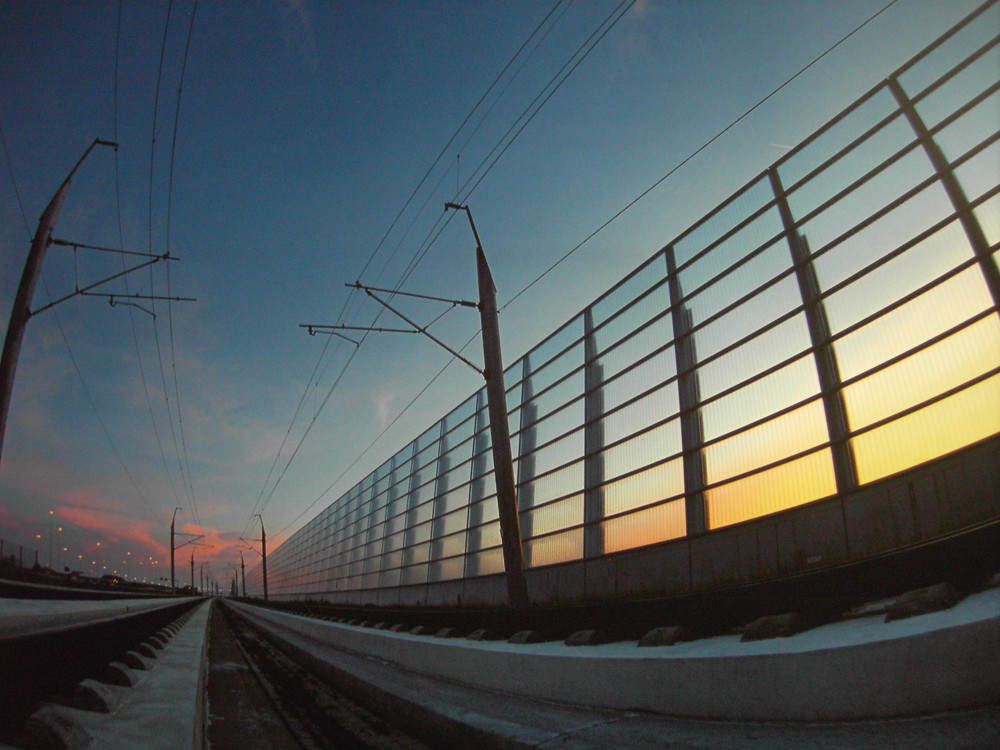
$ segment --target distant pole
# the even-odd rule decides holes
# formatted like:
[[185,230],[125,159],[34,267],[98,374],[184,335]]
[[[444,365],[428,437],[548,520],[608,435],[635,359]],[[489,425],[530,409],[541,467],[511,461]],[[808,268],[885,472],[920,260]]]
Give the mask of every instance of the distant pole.
[[246,599],[246,593],[245,570],[245,565],[242,551],[240,552],[241,562],[241,571],[242,593],[242,597]]
[[268,601],[268,588],[267,565],[266,535],[262,517],[260,514],[255,514],[260,518],[261,526],[261,538],[262,560],[263,592],[264,602]]
[[52,561],[53,553],[52,555],[53,535],[53,521],[54,511],[51,510],[48,512],[50,517],[49,526],[49,537],[48,541],[49,543],[48,566],[49,569],[52,570]]
[[175,577],[175,524],[176,514],[178,510],[183,510],[179,507],[175,507],[170,527],[170,555],[171,585],[171,593],[176,594]]
[[503,366],[495,285],[470,209],[466,206],[450,203],[446,207],[466,212],[477,245],[476,252],[485,377],[501,536],[509,603],[512,608],[525,608],[528,603],[527,587],[524,569],[516,486],[513,472],[511,444],[507,416],[506,397],[503,379]]
[[31,303],[47,248],[52,242],[52,232],[61,209],[72,178],[78,168],[97,144],[118,147],[113,143],[96,139],[90,145],[67,176],[40,217],[36,232],[33,238],[12,309],[0,363],[0,460],[2,460],[2,450],[15,374],[26,325],[31,315]]
[[191,580],[190,586],[193,592],[194,588],[194,552],[192,551],[190,562],[190,582]]

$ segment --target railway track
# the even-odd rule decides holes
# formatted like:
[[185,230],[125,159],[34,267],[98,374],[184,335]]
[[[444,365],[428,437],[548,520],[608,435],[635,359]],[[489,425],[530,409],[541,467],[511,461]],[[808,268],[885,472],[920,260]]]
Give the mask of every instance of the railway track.
[[89,609],[5,616],[0,623],[0,682],[4,692],[3,709],[0,713],[0,743],[15,747],[61,748],[71,744],[61,729],[43,718],[52,714],[45,706],[53,704],[100,713],[109,713],[141,673],[155,668],[159,656],[203,599],[130,601]]
[[[310,750],[429,750],[427,746],[361,706],[286,653],[247,620],[227,607],[216,605],[210,616],[209,634],[208,715],[207,744],[214,750],[254,747],[254,740],[273,750],[297,749]],[[252,704],[254,711],[238,710]]]

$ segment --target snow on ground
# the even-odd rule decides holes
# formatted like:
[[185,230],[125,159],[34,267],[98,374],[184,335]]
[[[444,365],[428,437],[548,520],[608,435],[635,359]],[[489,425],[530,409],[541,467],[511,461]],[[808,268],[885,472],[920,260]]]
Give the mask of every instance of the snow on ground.
[[152,670],[138,673],[140,679],[133,688],[112,688],[122,701],[109,715],[69,708],[58,709],[94,738],[87,750],[176,750],[193,746],[196,724],[201,720],[199,716],[199,681],[207,631],[209,603],[205,601],[153,661]]
[[[885,623],[885,614],[874,615],[827,624],[790,637],[741,643],[739,635],[727,635],[678,643],[672,646],[637,648],[637,641],[623,641],[595,646],[566,646],[562,641],[533,644],[510,644],[506,642],[469,641],[462,639],[434,639],[435,643],[464,648],[498,651],[514,651],[518,653],[579,658],[621,658],[644,659],[711,658],[806,652],[855,646],[862,644],[908,637],[1000,617],[1000,586],[970,595],[949,609]],[[382,636],[427,642],[428,637],[390,631],[376,631]],[[369,628],[330,623],[335,627],[374,632]]]
[[0,598],[0,638],[41,632],[105,620],[127,614],[175,605],[186,600],[170,598],[155,599],[145,598],[109,600],[33,600]]

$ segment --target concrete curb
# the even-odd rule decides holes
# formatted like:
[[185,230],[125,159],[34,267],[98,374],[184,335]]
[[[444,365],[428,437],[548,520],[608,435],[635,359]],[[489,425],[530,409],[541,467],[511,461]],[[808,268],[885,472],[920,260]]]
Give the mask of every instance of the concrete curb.
[[621,643],[583,649],[554,644],[516,646],[420,637],[406,634],[355,628],[242,605],[238,607],[280,635],[294,633],[315,645],[316,653],[346,651],[385,661],[432,678],[523,697],[617,711],[645,711],[665,715],[727,720],[832,721],[902,717],[1000,704],[1000,591],[993,589],[969,597],[947,613],[934,613],[886,624],[879,617],[825,626],[790,638],[740,644],[737,636],[715,655],[697,655],[704,645],[696,641],[668,647],[638,649]]

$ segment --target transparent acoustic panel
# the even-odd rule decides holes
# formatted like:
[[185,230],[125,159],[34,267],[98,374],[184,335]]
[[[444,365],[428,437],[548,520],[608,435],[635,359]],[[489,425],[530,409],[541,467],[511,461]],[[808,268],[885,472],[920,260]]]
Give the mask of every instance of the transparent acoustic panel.
[[[845,149],[860,136],[873,128],[895,112],[897,105],[890,92],[882,88],[860,103],[850,112],[804,144],[779,163],[778,170],[786,190],[791,190],[801,181],[816,170],[828,160]],[[811,199],[814,205],[817,199],[823,200],[820,196],[815,196]]]
[[[709,444],[704,450],[704,456],[707,481],[711,484],[751,471],[828,442],[829,436],[822,402],[818,399],[803,406],[716,443]],[[790,507],[777,497],[776,502],[782,507]]]
[[539,507],[534,508],[526,513],[530,518],[531,536],[542,536],[557,531],[582,524],[584,519],[584,503],[583,494],[581,493]]
[[728,483],[708,489],[705,494],[709,528],[714,529],[763,516],[832,495],[837,491],[829,448],[823,449],[792,461]]
[[[885,178],[869,177],[870,172],[879,165],[895,157],[899,151],[915,140],[915,134],[903,116],[897,115],[870,134],[860,130],[850,134],[855,138],[864,138],[839,158],[799,185],[795,186],[787,198],[794,217],[805,217],[833,198],[850,185],[864,179],[884,179],[898,187],[885,193],[883,199],[894,197],[903,192],[898,186],[913,183],[896,182],[907,170],[900,171],[898,164],[888,167],[889,176]],[[866,183],[855,188],[870,197],[878,188],[866,188]],[[911,152],[903,160],[913,157]],[[787,184],[786,191],[792,188]]]
[[941,45],[900,74],[899,79],[904,88],[913,96],[924,90],[969,56],[973,51],[993,40],[1000,25],[1000,6],[993,5],[971,22],[959,30]]
[[[579,459],[584,454],[584,429],[580,428],[543,446],[531,454],[533,461],[534,470],[531,474],[531,478],[536,478]],[[522,480],[530,477],[521,477]]]
[[[1000,365],[1000,319],[994,313],[936,343],[845,388],[844,397],[850,428],[857,430],[893,416],[914,406],[960,386]],[[973,426],[971,430],[973,434],[980,434],[982,430]]]
[[987,242],[992,246],[997,245],[1000,241],[1000,194],[998,194],[980,204],[974,211],[974,215],[985,235]]
[[[540,413],[539,419],[521,431],[522,443],[522,452],[525,448],[524,443],[530,433],[533,438],[533,444],[536,448],[556,440],[570,433],[579,432],[584,423],[584,401],[582,397],[583,390],[581,381],[576,399],[544,413]],[[544,401],[538,401],[539,405],[543,408],[547,406]]]
[[432,524],[428,515],[428,519],[422,520],[408,530],[408,534],[406,538],[407,545],[416,545],[427,541],[431,538],[432,532]]
[[[808,240],[811,248],[817,250],[828,245],[854,227],[859,225],[871,218],[879,211],[886,208],[899,197],[931,177],[933,173],[932,166],[922,149],[914,148],[882,171],[873,174],[867,181],[853,189],[804,223],[801,230]],[[897,231],[903,231],[897,224]],[[891,246],[898,246],[898,241]]]
[[473,547],[470,543],[470,552],[475,551],[484,550],[501,545],[501,534],[499,521],[495,520],[477,527],[478,543]]
[[[720,278],[685,302],[692,313],[694,322],[700,323],[719,313],[724,308],[758,289],[791,268],[792,260],[788,244],[782,240],[773,243],[749,260]],[[690,288],[684,271],[680,277],[683,288]]]
[[750,184],[738,195],[732,198],[673,243],[677,268],[682,268],[700,253],[728,233],[771,201],[773,197],[767,179],[761,178]]
[[701,409],[704,439],[709,441],[739,429],[819,393],[819,384],[815,361],[810,354],[796,360],[776,371],[752,381],[746,385],[706,404]]
[[[952,214],[953,208],[939,182],[933,182],[885,215],[831,246],[815,245],[814,250],[827,247],[813,262],[821,290],[832,290],[868,267],[877,270],[886,258]],[[891,278],[900,277],[895,286],[908,279],[918,279],[917,283],[910,283],[908,291],[919,286],[920,280],[927,280],[955,264],[968,256],[967,243],[955,243],[953,235],[945,227],[921,241],[918,246],[904,251],[912,258],[890,273]],[[869,290],[854,293],[860,297],[856,302],[862,302]],[[804,228],[808,237],[809,227],[808,222]],[[865,314],[858,314],[854,319],[860,319]],[[847,307],[853,307],[854,302],[848,302]],[[874,281],[875,286],[883,282]],[[848,324],[841,323],[839,329]]]
[[527,380],[532,394],[534,398],[547,398],[551,404],[552,398],[545,393],[546,390],[564,378],[582,365],[584,360],[584,348],[582,340],[540,368],[531,370]]
[[739,347],[698,367],[698,381],[701,398],[707,400],[720,393],[737,385],[776,365],[808,350],[811,345],[805,315],[796,315],[783,322],[762,332]]
[[1000,91],[996,91],[977,104],[970,110],[938,132],[935,136],[935,140],[948,160],[953,163],[991,136],[995,135],[1000,127]]
[[467,535],[465,529],[463,528],[458,531],[442,538],[438,542],[438,551],[436,554],[437,559],[450,558],[463,555],[466,551],[466,543]]
[[856,459],[859,481],[863,484],[888,476],[933,459],[1000,432],[1000,376],[993,376],[942,400],[854,438],[851,442]]
[[607,554],[680,538],[686,535],[686,519],[685,504],[683,500],[676,500],[605,520],[601,524],[604,545],[603,552]]
[[928,340],[962,323],[992,305],[981,273],[977,266],[972,266],[889,312],[835,342],[835,348],[842,378],[849,380],[892,358],[904,354]]
[[682,449],[680,429],[680,420],[675,418],[634,437],[603,450],[604,476],[609,479],[632,473],[645,467],[662,462],[666,458],[679,453]]
[[529,539],[524,542],[523,549],[527,567],[537,567],[581,559],[583,552],[583,528],[576,528],[543,537]]
[[466,564],[473,570],[475,575],[486,575],[502,573],[505,571],[502,550],[499,546],[472,554]]
[[419,563],[414,565],[408,566],[400,571],[400,576],[399,585],[415,585],[427,582],[428,568],[428,563]]
[[607,482],[601,489],[603,500],[604,516],[611,516],[639,508],[668,499],[678,497],[684,493],[683,460],[680,457],[649,467],[630,475]]
[[648,391],[676,375],[676,355],[673,347],[668,347],[662,351],[649,357],[629,370],[622,372],[603,384],[600,391],[604,413],[611,412],[619,406]]
[[[600,369],[603,381],[611,380],[624,371],[634,367],[639,362],[653,353],[669,345],[673,337],[673,333],[669,316],[663,313],[663,316],[650,323],[646,323],[641,329],[629,332],[626,337],[615,341],[613,349],[606,346],[602,347],[602,352],[596,360],[596,364]],[[668,367],[666,371],[659,374],[660,379],[669,375],[673,368]]]
[[623,308],[629,307],[628,318],[638,320],[648,319],[650,315],[640,311],[647,310],[647,306],[659,296],[653,294],[653,300],[639,299],[647,290],[664,280],[666,276],[666,265],[662,255],[657,254],[642,265],[632,275],[590,306],[593,325],[600,330],[607,327],[602,325],[613,317],[619,318]]
[[[777,208],[773,206],[756,217],[747,216],[745,225],[737,229],[709,251],[685,267],[679,274],[683,294],[690,294],[722,275],[735,275],[741,278],[747,277],[747,285],[759,285],[766,277],[766,265],[752,259],[735,269],[733,267],[757,251],[779,243],[779,235],[783,233],[783,228]],[[751,284],[755,277],[758,283]]]
[[[470,484],[466,478],[465,483],[461,484],[442,495],[440,501],[440,513],[448,513],[460,508],[467,508],[469,501]],[[467,475],[471,465],[467,463],[463,466]]]
[[[529,373],[533,374],[553,365],[552,373],[558,370],[564,373],[570,368],[566,363],[573,359],[573,355],[569,355],[567,351],[576,348],[583,336],[583,315],[578,315],[528,353],[518,364],[527,359]],[[577,355],[577,360],[582,361],[582,355]],[[546,374],[545,378],[556,379]],[[522,371],[518,370],[519,376]]]
[[955,173],[960,182],[967,197],[971,200],[975,200],[997,186],[997,175],[1000,168],[1000,141],[992,143],[992,144],[956,168]]
[[982,92],[997,81],[1000,68],[1000,47],[992,46],[991,48],[926,96],[921,98],[917,105],[917,111],[930,129],[964,105],[977,94]]
[[438,536],[452,535],[460,531],[464,531],[468,522],[468,509],[463,507],[449,513],[441,517],[438,522]]
[[698,329],[694,335],[695,344],[698,358],[705,359],[743,340],[751,337],[763,326],[801,306],[801,298],[794,275],[789,274],[780,280],[757,293],[721,317]]
[[430,581],[444,581],[462,578],[464,573],[465,558],[461,557],[451,557],[432,563],[431,568],[432,573],[428,576]]
[[406,560],[407,564],[418,563],[426,563],[430,558],[431,546],[428,540],[430,535],[428,528],[427,532],[420,535],[420,542],[407,549]]
[[531,497],[530,506],[539,505],[570,494],[582,491],[584,487],[584,460],[578,460],[573,463],[534,479],[520,488],[520,492]]
[[[677,415],[679,411],[678,395],[676,382],[670,382],[625,406],[618,408],[600,421],[604,445],[608,446],[626,438],[645,431],[652,425]],[[605,402],[605,412],[612,408]]]

